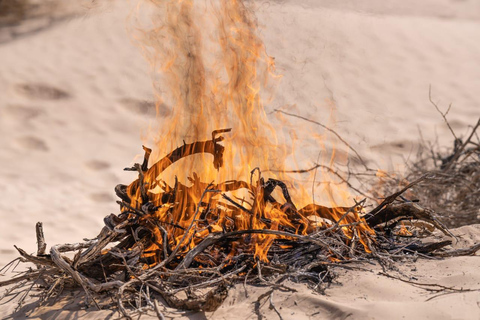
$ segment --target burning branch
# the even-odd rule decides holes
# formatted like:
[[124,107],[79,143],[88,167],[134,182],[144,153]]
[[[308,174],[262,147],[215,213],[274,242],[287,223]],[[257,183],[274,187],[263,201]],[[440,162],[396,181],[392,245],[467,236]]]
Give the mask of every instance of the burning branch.
[[[297,209],[286,185],[280,180],[270,179],[266,181],[259,175],[255,186],[252,178],[250,182],[230,181],[218,184],[203,183],[195,175],[190,188],[176,181],[174,188],[163,185],[163,192],[155,194],[148,191],[158,184],[157,176],[168,166],[182,158],[199,153],[211,153],[214,157],[214,167],[221,166],[224,147],[218,144],[223,138],[217,135],[231,130],[213,131],[212,140],[196,142],[179,147],[149,168],[148,163],[151,150],[145,147],[144,162],[133,167],[140,177],[128,186],[116,186],[120,200],[121,214],[105,216],[105,226],[95,239],[75,244],[54,245],[46,255],[46,246],[41,223],[36,226],[38,247],[37,255],[30,255],[18,248],[23,259],[38,266],[39,270],[30,270],[10,280],[0,282],[0,286],[22,284],[40,279],[47,285],[43,301],[51,297],[56,288],[73,282],[83,288],[88,298],[101,308],[94,296],[105,292],[116,292],[118,309],[129,318],[132,310],[127,309],[125,301],[134,304],[136,311],[149,306],[159,312],[155,296],[159,296],[171,306],[182,309],[212,311],[219,307],[226,296],[228,286],[239,281],[278,288],[280,279],[289,279],[306,282],[318,290],[323,290],[322,284],[330,281],[333,275],[328,269],[335,261],[353,261],[373,255],[380,259],[414,251],[427,255],[440,256],[471,254],[479,249],[478,245],[465,251],[441,251],[452,241],[424,244],[402,244],[388,236],[399,221],[407,219],[421,220],[432,225],[446,234],[452,235],[432,212],[412,202],[398,200],[405,191],[429,178],[423,176],[390,196],[367,214],[363,215],[365,199],[351,207],[327,207],[313,204]],[[245,188],[253,197],[253,203],[243,202],[225,193]],[[276,187],[280,187],[284,202],[274,198],[272,194]],[[65,256],[69,252],[75,253],[73,260]]]

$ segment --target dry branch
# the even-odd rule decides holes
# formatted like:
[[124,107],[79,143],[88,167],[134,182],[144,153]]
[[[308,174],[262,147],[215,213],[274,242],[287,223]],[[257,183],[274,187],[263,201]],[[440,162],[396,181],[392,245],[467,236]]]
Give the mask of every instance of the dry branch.
[[413,181],[427,175],[422,183],[410,186],[410,191],[422,205],[436,211],[446,226],[451,227],[457,227],[480,222],[480,148],[478,147],[480,142],[477,132],[480,126],[480,118],[476,124],[472,126],[466,140],[459,137],[454,140],[451,148],[443,152],[439,151],[440,147],[436,145],[428,146],[424,141],[421,145],[415,160],[407,164],[408,168],[403,176],[386,180],[380,193],[388,194],[400,185],[404,185],[406,181]]
[[[45,300],[68,281],[83,288],[89,300],[97,304],[95,296],[115,293],[118,310],[129,319],[134,312],[154,311],[161,320],[162,316],[157,301],[165,301],[169,306],[182,309],[212,311],[219,307],[227,295],[228,287],[239,282],[270,287],[272,291],[262,299],[269,298],[271,308],[281,317],[273,302],[272,290],[292,290],[281,283],[287,279],[308,283],[313,289],[321,292],[334,276],[330,269],[335,263],[377,258],[385,266],[393,259],[409,257],[413,251],[428,257],[473,254],[479,246],[462,251],[442,251],[449,241],[424,244],[402,241],[393,230],[399,221],[406,219],[420,220],[433,226],[446,234],[451,235],[431,210],[401,198],[405,191],[427,180],[431,176],[423,176],[385,199],[379,205],[362,217],[366,199],[349,207],[328,208],[314,203],[298,210],[286,185],[280,180],[269,179],[265,182],[258,169],[252,171],[250,183],[242,181],[229,181],[217,184],[201,182],[195,174],[191,180],[192,186],[186,186],[177,181],[173,187],[157,179],[160,173],[173,163],[185,157],[200,153],[213,154],[215,167],[222,165],[224,148],[219,143],[223,138],[216,135],[228,130],[214,131],[211,140],[186,144],[170,153],[148,169],[148,162],[151,150],[144,147],[145,155],[143,165],[137,164],[127,170],[138,171],[138,179],[128,186],[118,185],[115,190],[120,199],[121,212],[104,217],[105,225],[95,239],[75,244],[54,245],[45,255],[45,241],[41,224],[36,226],[38,248],[37,255],[30,255],[18,248],[23,260],[36,264],[41,269],[29,271],[8,281],[0,282],[0,286],[20,284],[31,285],[33,281],[43,281]],[[253,203],[249,204],[224,193],[244,188],[252,195]],[[164,191],[156,195],[147,191],[159,184]],[[279,187],[284,200],[275,199],[272,192]],[[254,184],[253,175],[258,170],[258,179]],[[73,260],[67,257],[66,252],[74,255]],[[311,216],[319,218],[314,223]]]

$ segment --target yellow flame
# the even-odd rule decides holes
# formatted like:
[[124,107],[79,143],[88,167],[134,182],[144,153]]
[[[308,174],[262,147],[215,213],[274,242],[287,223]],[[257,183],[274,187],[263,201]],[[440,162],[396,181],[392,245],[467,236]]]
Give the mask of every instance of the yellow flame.
[[154,88],[158,104],[168,104],[172,109],[171,116],[160,119],[157,127],[152,128],[146,137],[155,142],[153,160],[159,159],[165,151],[174,149],[181,141],[191,142],[208,138],[214,129],[233,128],[232,134],[225,136],[225,165],[219,171],[212,169],[210,156],[197,156],[182,162],[183,177],[175,168],[165,173],[161,179],[170,180],[177,174],[179,181],[186,182],[189,174],[197,171],[204,181],[221,181],[245,177],[255,167],[268,168],[275,162],[282,162],[284,150],[276,140],[275,131],[266,119],[262,95],[266,96],[269,81],[273,79],[274,60],[267,55],[263,43],[257,34],[257,28],[252,11],[241,1],[222,0],[217,3],[188,0],[167,1],[163,0],[141,1],[138,10],[147,9],[151,14],[151,22],[137,29],[136,36],[145,56],[153,68]]
[[[154,141],[151,163],[155,162],[183,143],[208,140],[213,130],[233,127],[231,134],[224,135],[224,165],[220,168],[213,168],[211,155],[202,153],[180,160],[156,176],[146,175],[145,179],[151,193],[160,194],[173,185],[174,181],[189,186],[188,194],[175,195],[176,206],[173,211],[168,207],[163,207],[154,212],[157,218],[177,225],[171,238],[172,246],[178,245],[185,237],[185,231],[195,218],[193,213],[203,215],[202,208],[196,211],[191,207],[198,203],[207,184],[202,182],[237,180],[249,181],[251,171],[256,168],[277,170],[268,172],[269,177],[279,179],[296,188],[299,196],[298,203],[312,203],[312,193],[320,193],[328,205],[335,206],[339,201],[346,203],[350,195],[345,186],[335,183],[330,169],[336,156],[334,150],[327,153],[323,135],[317,137],[317,144],[322,150],[316,164],[323,164],[314,171],[310,171],[307,179],[313,190],[301,186],[282,172],[287,156],[295,158],[287,151],[285,142],[279,140],[275,130],[267,119],[263,102],[270,98],[270,84],[279,78],[275,73],[274,59],[267,55],[264,44],[259,36],[253,11],[240,0],[199,1],[189,0],[145,0],[138,3],[135,37],[152,69],[153,85],[158,107],[168,105],[173,111],[166,117],[158,116],[157,124],[151,127],[146,137],[148,141]],[[218,206],[224,209],[220,215],[209,218],[216,222],[207,229],[190,229],[186,239],[201,239],[211,232],[220,231],[224,228],[243,229],[260,229],[268,227],[256,214],[260,204],[247,193],[243,196],[235,195],[236,199],[243,199],[242,206],[254,213],[251,217],[243,211],[229,209],[228,201],[222,198],[225,191],[220,194],[207,195],[205,201],[215,201]],[[294,227],[285,212],[274,206],[263,207],[263,216],[268,219],[270,230],[277,230],[279,225]],[[267,260],[266,254],[276,236],[269,235],[253,235],[256,255],[263,260]],[[295,130],[289,130],[289,135],[293,150],[298,139]],[[352,223],[360,219],[357,213],[352,213],[352,217],[345,219],[345,223]],[[140,203],[139,187],[135,185],[136,198],[133,204]],[[195,246],[195,241],[182,244],[186,251]],[[161,231],[156,230],[155,237],[162,241]],[[343,215],[340,211],[332,217],[338,219]],[[148,19],[145,23],[144,12],[148,12]],[[306,228],[297,232],[307,232]]]

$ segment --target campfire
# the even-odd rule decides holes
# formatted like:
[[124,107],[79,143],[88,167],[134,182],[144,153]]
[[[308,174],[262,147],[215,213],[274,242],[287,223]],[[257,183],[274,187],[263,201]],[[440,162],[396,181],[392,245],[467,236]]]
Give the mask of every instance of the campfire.
[[[157,178],[168,167],[181,159],[199,154],[211,154],[213,168],[222,166],[224,149],[221,142],[230,129],[213,131],[211,140],[193,142],[179,147],[148,168],[151,149],[145,148],[144,162],[125,169],[138,172],[138,179],[128,185],[118,185],[115,190],[119,198],[120,213],[104,217],[105,226],[96,238],[82,243],[54,245],[47,254],[42,224],[37,224],[38,251],[34,256],[17,247],[23,260],[34,263],[38,268],[1,283],[0,285],[23,284],[25,280],[42,281],[45,290],[41,300],[46,300],[60,293],[66,287],[79,284],[96,305],[95,294],[115,291],[119,310],[126,316],[131,315],[124,303],[134,301],[137,311],[151,304],[161,314],[155,301],[157,295],[170,306],[181,309],[211,311],[216,310],[227,296],[228,287],[239,282],[268,286],[281,290],[296,290],[283,284],[286,279],[308,283],[316,290],[322,291],[334,277],[329,268],[334,264],[370,259],[388,262],[392,252],[408,255],[414,252],[444,256],[470,253],[478,250],[477,246],[468,252],[436,252],[452,241],[431,243],[411,242],[407,245],[397,238],[405,232],[403,224],[398,234],[392,233],[401,220],[422,221],[451,235],[432,212],[411,201],[397,201],[398,196],[429,176],[424,176],[384,199],[380,204],[368,213],[364,213],[366,199],[348,207],[328,207],[312,204],[297,209],[285,183],[279,180],[263,178],[259,169],[252,170],[249,181],[233,180],[216,184],[203,182],[194,174],[189,187],[177,181],[172,187]],[[272,196],[275,189],[281,190],[282,199]],[[239,191],[243,191],[243,197],[234,194]],[[75,253],[72,258],[65,254],[69,252]]]
[[[149,4],[156,14],[153,24],[141,31],[137,39],[157,72],[154,88],[161,87],[158,104],[168,103],[173,106],[172,114],[154,134],[157,138],[152,149],[145,147],[143,161],[125,169],[138,174],[138,179],[127,185],[116,185],[115,191],[119,199],[119,212],[104,217],[104,226],[96,238],[79,243],[54,245],[47,253],[42,223],[36,225],[38,249],[36,256],[18,248],[22,260],[38,266],[12,279],[0,282],[0,286],[13,285],[16,290],[29,281],[40,284],[42,289],[41,301],[45,301],[61,293],[67,287],[81,286],[89,301],[101,308],[115,308],[98,302],[97,296],[106,293],[115,293],[116,305],[122,314],[129,317],[136,311],[152,308],[162,317],[156,301],[161,300],[172,307],[189,310],[215,311],[227,296],[229,287],[238,283],[262,285],[277,290],[296,290],[285,284],[285,280],[307,283],[314,290],[322,292],[333,279],[332,265],[374,259],[385,265],[391,264],[393,257],[405,257],[416,253],[445,256],[472,252],[449,252],[441,250],[452,241],[431,242],[411,241],[419,233],[411,233],[401,221],[410,221],[418,229],[438,229],[448,236],[453,236],[432,211],[413,201],[401,197],[404,192],[432,177],[426,173],[378,202],[366,199],[354,201],[345,207],[331,203],[315,203],[313,196],[296,199],[290,186],[296,185],[285,172],[286,146],[278,142],[274,129],[267,120],[262,97],[274,67],[273,58],[269,57],[258,35],[253,14],[241,1],[223,0],[213,11],[216,15],[216,49],[211,49],[212,40],[203,42],[202,32],[212,27],[210,21],[201,20],[193,1],[167,2],[151,0]],[[210,50],[220,59],[213,62],[203,55]]]

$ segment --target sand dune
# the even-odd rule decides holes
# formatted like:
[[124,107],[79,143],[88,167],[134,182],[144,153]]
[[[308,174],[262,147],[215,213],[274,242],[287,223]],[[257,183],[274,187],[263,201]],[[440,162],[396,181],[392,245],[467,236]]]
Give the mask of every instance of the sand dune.
[[[142,133],[155,118],[149,68],[127,35],[125,19],[131,10],[129,4],[106,1],[89,10],[75,4],[63,8],[57,19],[38,18],[23,25],[0,28],[0,194],[0,266],[17,256],[13,243],[31,253],[35,250],[34,225],[43,220],[48,244],[77,242],[86,237],[94,237],[103,224],[103,217],[118,210],[113,189],[116,184],[132,182],[135,175],[121,171],[141,154]],[[480,5],[476,0],[406,1],[276,1],[259,1],[257,15],[269,55],[274,56],[278,70],[283,76],[278,85],[276,99],[266,108],[273,122],[282,128],[274,109],[284,110],[333,125],[369,162],[372,167],[392,170],[399,169],[418,143],[420,128],[426,140],[438,139],[445,146],[453,140],[441,117],[429,102],[428,93],[431,84],[433,98],[444,111],[451,102],[450,123],[460,136],[480,114]],[[316,295],[302,285],[296,294],[275,293],[274,299],[285,319],[478,319],[480,301],[478,291],[441,296],[425,302],[432,295],[405,283],[379,276],[379,267],[367,265],[372,272],[343,271],[339,279],[342,285],[334,285],[325,296]],[[419,281],[466,288],[480,288],[479,257],[463,257],[437,261],[420,260],[401,266],[402,270]],[[252,305],[262,290],[249,287],[250,298],[246,298],[240,285],[230,295],[226,304],[210,317],[217,319],[246,319],[254,317]],[[317,141],[306,134],[313,132],[322,133],[322,128],[291,119],[293,125],[302,128],[303,166],[313,162],[318,152]],[[43,319],[87,317],[79,308],[66,302],[37,311],[31,316]],[[457,230],[468,243],[479,242],[480,232],[478,225]],[[1,306],[0,317],[5,317],[13,311],[13,306]],[[269,319],[277,315],[267,305],[261,309]],[[106,313],[87,313],[89,318],[104,318]],[[163,117],[170,113],[169,106],[163,106]],[[335,108],[335,121],[331,120],[331,107]],[[338,152],[346,152],[345,147],[337,144]],[[188,316],[200,320],[203,315]]]

